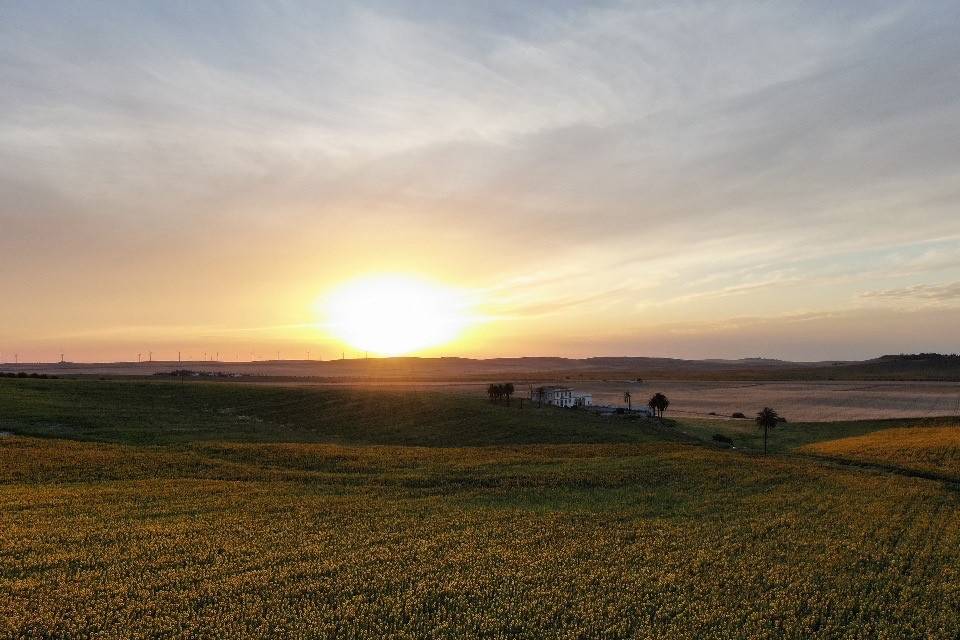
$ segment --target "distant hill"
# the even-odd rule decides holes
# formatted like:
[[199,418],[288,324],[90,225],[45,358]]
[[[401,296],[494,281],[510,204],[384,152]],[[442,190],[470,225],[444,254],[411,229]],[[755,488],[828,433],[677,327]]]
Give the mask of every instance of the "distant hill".
[[921,380],[960,381],[960,356],[935,354],[884,355],[867,361],[835,361],[802,363],[763,358],[694,360],[642,357],[595,357],[579,359],[556,357],[530,357],[477,359],[454,357],[429,358],[411,357],[352,359],[321,361],[193,362],[103,363],[0,364],[0,372],[31,372],[70,376],[148,376],[172,372],[179,367],[207,376],[304,380],[331,382],[394,381],[429,382],[474,382],[508,378],[516,382],[599,380],[671,379],[682,380]]
[[960,355],[948,355],[931,353],[887,355],[875,359],[861,362],[847,362],[830,366],[804,370],[802,375],[828,379],[848,380],[852,379],[875,380],[929,380],[960,381]]

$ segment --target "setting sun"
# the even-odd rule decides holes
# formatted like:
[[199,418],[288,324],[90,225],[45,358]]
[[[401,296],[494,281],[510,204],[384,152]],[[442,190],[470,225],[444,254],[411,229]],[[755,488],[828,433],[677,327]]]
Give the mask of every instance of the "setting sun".
[[470,322],[463,296],[454,290],[419,278],[399,275],[388,275],[364,278],[341,285],[321,302],[328,332],[352,347],[380,355],[399,355],[445,344],[455,339]]

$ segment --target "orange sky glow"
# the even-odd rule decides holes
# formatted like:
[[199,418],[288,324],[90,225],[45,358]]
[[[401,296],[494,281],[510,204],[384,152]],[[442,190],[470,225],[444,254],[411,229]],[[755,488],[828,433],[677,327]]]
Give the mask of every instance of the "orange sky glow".
[[427,13],[419,4],[290,4],[275,10],[249,5],[77,6],[56,11],[36,2],[6,8],[0,28],[0,330],[0,361],[76,361],[187,360],[322,359],[369,355],[777,357],[800,360],[852,359],[899,352],[960,350],[960,147],[949,133],[960,119],[960,39],[954,37],[960,11],[954,3],[900,3],[718,5],[711,3],[450,3]]

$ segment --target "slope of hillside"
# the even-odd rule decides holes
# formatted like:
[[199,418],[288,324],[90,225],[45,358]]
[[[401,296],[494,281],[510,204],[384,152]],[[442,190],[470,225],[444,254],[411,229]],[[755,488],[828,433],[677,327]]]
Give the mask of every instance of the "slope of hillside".
[[236,383],[226,384],[189,382],[0,379],[0,429],[19,434],[98,441],[158,444],[204,440],[330,442],[432,446],[469,446],[540,443],[633,442],[651,438],[677,438],[675,432],[653,420],[604,419],[590,413],[549,408],[537,409],[527,401],[522,408],[516,398],[510,406],[494,404],[472,394],[340,388],[290,387]]
[[[369,639],[497,637],[525,639],[784,638],[954,638],[960,635],[960,506],[956,492],[939,482],[867,472],[798,456],[762,456],[675,441],[669,426],[645,431],[643,422],[599,423],[572,411],[527,412],[448,395],[449,405],[389,392],[355,393],[233,385],[45,380],[0,381],[0,418],[7,427],[45,437],[0,434],[0,637],[193,638],[319,637]],[[370,444],[389,441],[457,445],[426,447]],[[600,437],[621,442],[582,443]]]
[[901,471],[956,481],[960,481],[960,425],[954,423],[941,426],[911,426],[878,430],[861,435],[819,442],[807,445],[797,450],[803,453],[850,462],[875,465]]

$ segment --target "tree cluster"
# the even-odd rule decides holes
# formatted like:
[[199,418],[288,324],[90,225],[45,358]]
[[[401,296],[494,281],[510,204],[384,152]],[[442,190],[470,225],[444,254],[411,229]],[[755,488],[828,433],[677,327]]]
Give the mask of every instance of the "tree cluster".
[[883,355],[878,359],[883,360],[923,361],[955,361],[960,360],[960,354],[921,353],[913,354],[906,354],[902,353],[895,355]]
[[653,412],[656,417],[663,418],[663,414],[670,403],[669,399],[662,393],[658,392],[651,397],[647,404],[648,406]]
[[56,379],[60,376],[36,373],[27,373],[22,371],[20,372],[0,372],[0,377],[15,378],[23,378],[46,379]]
[[490,384],[486,390],[491,401],[504,401],[509,402],[511,397],[515,391],[513,383],[501,383],[497,384]]

